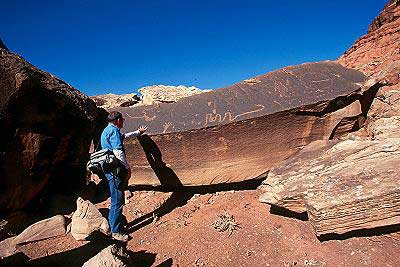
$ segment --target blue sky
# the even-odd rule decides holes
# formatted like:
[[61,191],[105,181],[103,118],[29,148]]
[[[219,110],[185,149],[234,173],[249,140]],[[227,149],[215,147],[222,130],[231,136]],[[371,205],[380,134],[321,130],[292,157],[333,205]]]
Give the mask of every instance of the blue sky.
[[2,2],[2,21],[0,25],[0,36],[9,49],[21,55],[34,65],[59,77],[88,95],[107,93],[131,93],[143,86],[158,84],[195,86],[204,89],[213,89],[227,86],[239,81],[289,65],[337,58],[351,46],[357,38],[366,33],[369,25],[382,9],[386,1],[380,0],[340,0],[332,1],[310,0],[300,1],[296,0],[278,1],[193,0],[179,1],[174,0],[110,1],[101,0],[85,1],[30,1],[15,0]]

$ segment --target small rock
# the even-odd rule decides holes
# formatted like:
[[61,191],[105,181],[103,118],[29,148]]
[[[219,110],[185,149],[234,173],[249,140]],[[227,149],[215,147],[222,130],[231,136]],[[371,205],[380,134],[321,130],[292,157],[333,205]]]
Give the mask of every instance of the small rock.
[[125,195],[125,198],[128,199],[132,197],[133,195],[131,191],[130,190],[126,190],[124,191]]
[[27,228],[20,234],[15,238],[14,243],[19,244],[36,241],[45,239],[65,234],[66,230],[65,221],[66,223],[65,217],[61,215],[56,215],[56,216],[43,220],[33,224]]
[[0,259],[10,256],[16,253],[17,252],[15,243],[14,242],[15,237],[10,237],[0,242]]
[[68,224],[66,228],[66,234],[70,233],[71,231],[72,222]]
[[99,230],[106,235],[110,235],[110,230],[108,222],[91,202],[87,200],[85,201],[80,196],[77,200],[77,209],[74,213],[72,217],[71,233],[73,237],[77,240],[84,240],[92,233]]
[[133,195],[131,191],[129,190],[125,190],[124,192],[125,202],[126,204],[130,202],[130,197],[131,199]]
[[1,220],[0,223],[0,231],[4,229],[8,222],[5,220]]
[[82,267],[123,267],[130,266],[132,265],[127,265],[127,261],[129,260],[129,256],[124,250],[124,248],[120,247],[116,246],[118,245],[113,244],[104,249],[92,258],[85,262]]

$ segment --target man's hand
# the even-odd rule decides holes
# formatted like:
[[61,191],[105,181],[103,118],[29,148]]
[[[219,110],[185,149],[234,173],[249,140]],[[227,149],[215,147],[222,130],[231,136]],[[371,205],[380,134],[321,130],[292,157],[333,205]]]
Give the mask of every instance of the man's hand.
[[138,128],[138,129],[141,135],[142,134],[143,134],[148,128],[147,124],[146,126],[144,126],[143,125]]

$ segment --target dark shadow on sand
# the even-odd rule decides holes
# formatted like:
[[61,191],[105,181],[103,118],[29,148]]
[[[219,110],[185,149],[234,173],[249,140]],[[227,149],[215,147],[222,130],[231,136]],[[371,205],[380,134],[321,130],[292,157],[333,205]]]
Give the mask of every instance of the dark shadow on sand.
[[308,216],[307,212],[298,213],[287,209],[285,208],[274,205],[271,205],[270,209],[270,213],[272,214],[290,218],[293,218],[304,221],[308,221]]
[[173,259],[172,258],[168,258],[168,259],[157,265],[154,267],[171,267],[173,263]]
[[365,237],[378,236],[385,235],[393,233],[398,232],[400,231],[400,224],[394,224],[396,225],[391,225],[366,229],[354,230],[347,233],[341,234],[328,234],[322,235],[318,237],[318,240],[322,242],[324,241],[335,240],[343,240],[356,237]]
[[[391,225],[366,229],[355,230],[342,234],[336,234],[334,233],[321,235],[316,238],[321,242],[332,240],[345,240],[350,238],[359,237],[367,237],[384,235],[392,233],[399,232],[400,230],[400,224],[394,224],[396,225]],[[272,214],[278,215],[284,217],[297,219],[303,221],[308,221],[308,216],[307,212],[298,213],[287,209],[282,207],[274,206],[276,205],[271,205],[270,212]]]

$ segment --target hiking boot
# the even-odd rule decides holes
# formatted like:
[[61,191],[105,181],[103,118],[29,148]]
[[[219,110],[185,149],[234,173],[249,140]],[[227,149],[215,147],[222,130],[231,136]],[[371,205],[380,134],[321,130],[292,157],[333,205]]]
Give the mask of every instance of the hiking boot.
[[125,234],[119,233],[112,233],[112,238],[115,240],[123,242],[127,242],[129,240],[129,236]]

